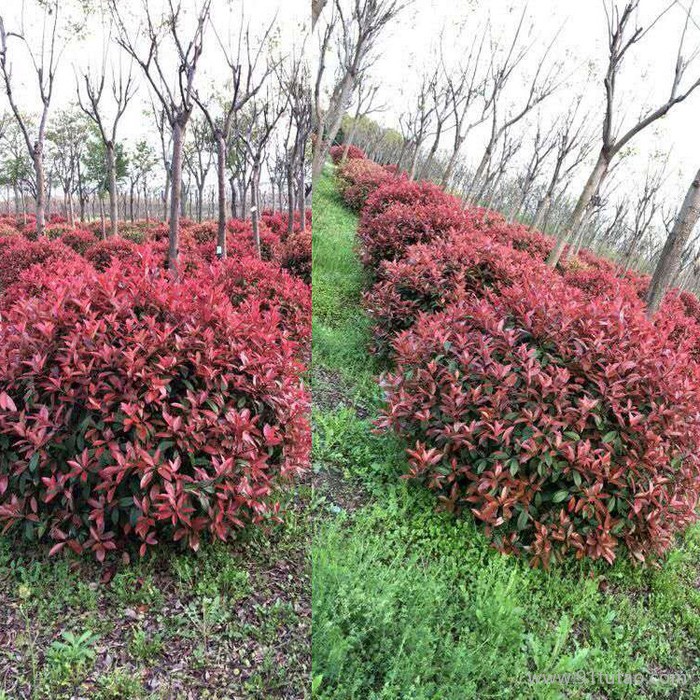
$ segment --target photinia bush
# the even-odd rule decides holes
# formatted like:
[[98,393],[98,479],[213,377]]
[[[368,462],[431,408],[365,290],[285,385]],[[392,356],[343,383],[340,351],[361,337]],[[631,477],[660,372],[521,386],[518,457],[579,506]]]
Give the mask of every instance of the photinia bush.
[[344,160],[366,159],[366,155],[362,149],[353,145],[348,146],[347,153],[344,158],[345,146],[341,144],[330,147],[330,156],[333,163],[337,165]]
[[138,245],[119,236],[97,241],[93,246],[89,248],[85,254],[85,258],[99,271],[103,271],[112,265],[115,260],[121,265],[128,265],[137,264],[141,258],[139,251]]
[[395,179],[395,175],[382,166],[372,161],[364,159],[354,159],[343,162],[338,168],[337,172],[338,186],[345,204],[357,212],[362,209],[369,195],[381,184]]
[[700,488],[700,457],[697,452],[700,424],[697,370],[687,354],[666,344],[640,310],[618,301],[588,302],[564,283],[529,282],[505,288],[480,300],[463,301],[441,313],[421,316],[413,328],[395,338],[396,370],[382,380],[388,404],[379,425],[395,430],[411,442],[409,476],[425,481],[451,509],[468,509],[486,525],[486,532],[497,549],[526,554],[535,566],[569,554],[612,562],[621,550],[639,562],[667,550],[680,528],[695,520]]
[[275,260],[280,266],[305,282],[311,285],[312,259],[312,235],[311,228],[307,227],[306,231],[296,230],[279,243],[275,252]]
[[446,238],[409,247],[400,261],[382,261],[377,276],[377,280],[364,298],[365,306],[374,323],[373,328],[374,350],[382,354],[386,354],[396,333],[412,327],[420,313],[434,313],[461,299],[482,295],[489,289],[499,289],[534,276],[544,279],[557,275],[542,262],[532,258],[529,254],[498,243],[482,232],[462,230]]
[[358,233],[362,246],[362,260],[369,267],[376,266],[383,260],[395,260],[401,258],[408,247],[417,243],[425,243],[442,238],[465,225],[467,219],[458,199],[446,194],[438,186],[428,182],[414,182],[404,179],[395,179],[379,186],[369,195],[362,211]]
[[306,468],[309,448],[308,399],[299,377],[301,368],[295,357],[298,346],[279,330],[283,322],[267,301],[234,307],[218,286],[195,279],[176,282],[138,267],[120,265],[99,273],[90,268],[68,279],[43,269],[42,295],[18,299],[0,318],[0,523],[31,541],[50,541],[53,553],[67,547],[77,553],[91,551],[101,561],[107,552],[136,543],[142,553],[161,540],[183,541],[196,549],[204,532],[223,540],[247,523],[258,523],[278,512],[271,493],[278,478],[293,476]]
[[237,308],[252,302],[264,312],[268,310],[273,314],[273,319],[279,323],[280,330],[287,332],[292,339],[304,346],[309,346],[311,337],[311,290],[309,286],[275,264],[251,256],[238,259],[229,258],[205,272],[202,278],[202,284],[215,284],[231,302]]
[[[288,212],[266,210],[262,214],[261,219],[271,231],[282,238],[287,235],[288,229]],[[299,210],[294,211],[293,231],[301,231],[301,216]],[[312,211],[309,207],[305,212],[306,225],[309,229],[312,224]]]
[[89,231],[80,229],[73,229],[62,235],[60,239],[62,243],[74,250],[77,253],[84,256],[90,248],[96,245],[99,241],[94,234]]
[[53,240],[32,241],[22,238],[0,239],[0,294],[18,279],[21,272],[37,264],[42,264],[48,267],[60,260],[68,260],[76,258],[77,254],[70,248],[59,240]]

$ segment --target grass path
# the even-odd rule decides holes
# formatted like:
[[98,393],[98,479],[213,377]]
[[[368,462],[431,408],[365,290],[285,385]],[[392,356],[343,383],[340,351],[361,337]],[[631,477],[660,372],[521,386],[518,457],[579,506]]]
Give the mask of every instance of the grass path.
[[[612,567],[571,564],[544,572],[493,551],[469,517],[459,520],[437,510],[434,498],[422,488],[399,479],[404,463],[402,446],[392,437],[373,435],[370,423],[381,405],[375,378],[381,369],[367,353],[369,325],[360,305],[364,274],[355,253],[356,217],[345,209],[328,172],[315,188],[313,243],[313,350],[314,436],[315,508],[319,515],[313,538],[313,697],[337,700],[464,700],[470,698],[700,698],[700,528],[693,528],[659,571],[636,569],[621,561]],[[534,682],[533,674],[577,674],[562,682]],[[692,679],[662,679],[664,673],[692,673]]]
[[197,554],[168,547],[128,567],[115,562],[111,581],[100,581],[106,570],[87,560],[48,558],[45,553],[27,555],[7,539],[0,539],[0,700],[34,699],[63,700],[86,698],[93,700],[187,700],[243,698],[305,698],[309,696],[310,642],[308,487],[302,485],[284,523],[271,533],[251,532],[231,545],[205,543]]

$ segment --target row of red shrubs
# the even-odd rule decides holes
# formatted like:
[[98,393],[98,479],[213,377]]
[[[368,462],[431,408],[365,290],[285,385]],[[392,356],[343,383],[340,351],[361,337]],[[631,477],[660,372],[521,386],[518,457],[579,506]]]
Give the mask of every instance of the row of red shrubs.
[[[281,267],[277,259],[261,260],[253,255],[249,224],[234,221],[228,225],[232,256],[224,262],[215,262],[212,223],[183,228],[183,272],[175,282],[165,268],[167,240],[146,225],[147,238],[141,244],[118,237],[100,241],[92,231],[69,230],[55,240],[30,241],[20,234],[0,238],[0,524],[31,541],[50,541],[52,553],[67,548],[77,553],[92,551],[101,562],[108,551],[138,546],[141,553],[160,542],[181,540],[196,549],[203,535],[226,539],[248,523],[262,523],[276,517],[279,507],[273,495],[279,483],[306,470],[310,440],[308,419],[309,399],[302,377],[309,352],[311,300],[309,284]],[[266,252],[271,259],[281,236],[265,225]]]
[[364,299],[374,323],[374,349],[393,360],[393,370],[381,379],[387,404],[378,424],[409,440],[409,475],[428,485],[451,510],[470,510],[484,525],[488,537],[500,551],[523,553],[536,566],[569,554],[612,562],[622,550],[639,562],[662,553],[672,544],[675,534],[695,519],[700,491],[700,369],[696,361],[700,344],[700,305],[693,295],[671,291],[653,321],[647,320],[643,299],[649,280],[585,251],[555,271],[544,263],[555,240],[489,211],[465,208],[461,201],[428,182],[410,182],[405,176],[367,160],[351,159],[338,165],[338,186],[348,206],[360,211],[361,255],[374,280]]

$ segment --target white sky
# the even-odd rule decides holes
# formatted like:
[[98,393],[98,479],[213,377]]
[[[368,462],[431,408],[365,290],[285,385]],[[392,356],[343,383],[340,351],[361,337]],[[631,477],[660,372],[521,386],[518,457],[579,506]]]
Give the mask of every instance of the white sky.
[[[302,45],[306,23],[311,24],[307,0],[212,0],[212,22],[217,34],[208,26],[195,83],[203,99],[224,90],[229,76],[229,69],[223,58],[216,36],[225,44],[236,46],[243,11],[244,22],[249,24],[251,37],[262,36],[275,18],[276,42],[279,53],[287,55]],[[76,100],[76,74],[88,69],[97,73],[101,71],[105,42],[100,12],[90,17],[81,37],[68,30],[69,37],[60,60],[51,112],[64,108]],[[151,101],[147,82],[140,67],[134,63],[133,74],[139,87],[119,126],[118,140],[129,145],[146,138],[159,150],[159,140],[150,107]],[[17,40],[10,39],[8,52],[13,68],[13,88],[22,112],[38,112],[41,105],[35,75],[27,49]],[[0,15],[4,15],[6,31],[19,31],[23,5],[26,33],[35,48],[40,46],[43,16],[34,0],[0,0]],[[129,28],[133,27],[135,39],[139,16],[143,17],[142,0],[120,0],[119,8]],[[193,33],[196,10],[202,0],[182,0],[184,37],[188,42]],[[107,49],[107,64],[122,65],[128,73],[129,57],[114,42]],[[78,16],[74,10],[75,0],[61,3],[62,20]],[[168,5],[164,0],[147,0],[153,17],[159,17],[159,9]],[[110,88],[107,83],[103,100],[107,115],[112,104]],[[4,89],[0,89],[0,112],[9,108]],[[169,61],[172,76],[176,75],[175,62]],[[264,69],[265,57],[260,59],[260,66]]]
[[[383,99],[389,109],[374,116],[386,126],[398,127],[398,116],[419,87],[420,73],[437,62],[440,33],[444,33],[443,50],[448,64],[466,57],[480,27],[489,15],[494,34],[510,38],[526,4],[533,29],[530,39],[534,45],[520,72],[522,77],[533,71],[539,56],[559,31],[551,56],[564,60],[566,74],[572,73],[567,87],[552,95],[541,107],[544,124],[567,110],[576,95],[584,93],[588,104],[595,109],[596,126],[602,123],[604,92],[602,80],[607,56],[606,23],[602,0],[480,0],[419,0],[400,17],[382,41],[380,57],[372,74],[382,86]],[[624,126],[634,122],[641,109],[664,100],[668,94],[681,30],[685,17],[682,7],[676,6],[659,22],[627,58],[618,84],[620,116],[626,115]],[[624,167],[637,174],[646,170],[649,156],[655,153],[671,153],[666,194],[671,198],[680,198],[700,165],[700,140],[696,136],[700,105],[699,88],[685,103],[675,106],[668,116],[632,141],[633,155]],[[464,148],[464,155],[472,161],[479,161],[483,148],[486,126],[469,138]],[[667,7],[670,0],[641,0],[640,25]],[[527,80],[521,77],[513,79],[508,95],[516,103],[523,100]],[[688,55],[700,46],[700,30],[691,24],[686,41]],[[692,82],[700,76],[700,56],[688,69],[685,83]],[[700,2],[692,15],[700,25]],[[689,0],[680,0],[684,8]]]

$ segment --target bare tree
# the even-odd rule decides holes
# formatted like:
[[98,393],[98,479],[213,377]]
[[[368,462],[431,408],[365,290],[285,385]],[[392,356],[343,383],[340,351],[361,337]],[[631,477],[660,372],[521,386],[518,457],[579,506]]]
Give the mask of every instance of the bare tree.
[[312,29],[314,28],[323,10],[327,3],[327,0],[313,0],[311,5],[312,9]]
[[382,108],[376,106],[375,102],[380,86],[376,84],[370,84],[369,81],[363,78],[358,84],[356,92],[356,104],[349,131],[346,135],[344,141],[344,147],[342,159],[346,159],[350,147],[353,143],[359,120]]
[[650,317],[658,310],[670,281],[674,278],[680,262],[681,255],[700,217],[700,169],[693,178],[674,225],[666,241],[652,278],[647,295],[647,313]]
[[135,93],[135,85],[130,64],[128,73],[125,75],[120,61],[118,69],[111,65],[109,70],[111,74],[111,90],[115,108],[112,119],[108,121],[104,111],[103,96],[108,71],[107,64],[107,53],[105,49],[100,75],[94,79],[87,71],[82,74],[86,99],[83,100],[80,78],[78,79],[76,88],[78,103],[83,112],[94,122],[105,149],[110,209],[110,235],[114,236],[118,235],[117,167],[116,152],[118,125],[125,112],[129,102]]
[[483,202],[486,207],[492,207],[500,185],[510,163],[522,146],[522,139],[517,139],[513,138],[508,130],[503,135],[498,159],[493,162],[490,158],[486,166],[486,169],[481,180],[481,185],[473,199],[474,203]]
[[432,136],[431,144],[426,157],[422,163],[417,174],[419,178],[429,175],[444,131],[451,113],[451,105],[450,94],[447,83],[444,79],[444,64],[440,64],[435,69],[430,81],[430,97],[432,105],[432,116],[435,126]]
[[556,266],[571,238],[575,236],[593,197],[608,174],[612,159],[639,133],[664,116],[676,105],[684,101],[700,84],[700,77],[683,90],[681,84],[691,60],[684,58],[684,47],[692,6],[688,8],[678,47],[670,91],[667,99],[657,107],[646,112],[629,128],[620,135],[615,128],[617,80],[622,65],[631,48],[639,43],[676,2],[672,2],[654,18],[645,30],[636,23],[636,14],[641,0],[627,0],[621,11],[611,1],[605,4],[608,35],[608,64],[604,80],[606,100],[602,131],[602,142],[598,157],[567,224],[566,231],[549,256],[548,263],[552,266]]
[[[373,51],[379,36],[411,0],[342,0],[334,0],[334,10],[321,35],[319,56],[314,91],[314,139],[312,173],[313,181],[320,175],[331,146],[339,130],[343,116],[350,103],[358,82],[373,62]],[[338,65],[326,107],[322,107],[328,52],[336,46]],[[346,11],[346,3],[351,5],[350,12]]]
[[399,119],[405,139],[411,152],[410,164],[408,169],[409,179],[414,179],[416,172],[421,147],[428,136],[434,113],[434,105],[431,101],[432,86],[431,82],[432,77],[423,75],[416,99],[409,102],[414,103],[414,107],[407,110],[404,114],[400,115]]
[[633,211],[634,211],[629,239],[621,263],[621,270],[627,270],[641,242],[649,231],[661,207],[660,191],[664,183],[665,170],[668,162],[668,155],[658,167],[648,166],[643,187],[634,204]]
[[[59,0],[43,3],[42,35],[39,46],[35,47],[26,35],[23,14],[19,32],[6,31],[3,17],[0,15],[0,70],[2,74],[6,93],[13,115],[19,126],[33,165],[36,183],[36,229],[39,236],[43,236],[45,223],[46,181],[44,162],[44,151],[47,123],[61,51],[57,43],[57,34],[59,18]],[[9,61],[8,40],[12,38],[25,45],[35,73],[42,107],[37,127],[34,133],[30,133],[31,125],[20,109],[16,101],[12,86],[12,67]]]
[[256,98],[249,102],[249,112],[244,126],[240,121],[236,126],[236,134],[243,146],[251,164],[250,183],[250,208],[254,242],[259,257],[261,253],[259,228],[260,206],[259,190],[264,154],[275,128],[286,108],[286,101],[275,95],[268,89],[262,99]]
[[541,121],[538,115],[536,131],[532,146],[531,155],[527,163],[526,168],[520,183],[520,196],[515,205],[512,212],[511,218],[517,218],[523,209],[531,193],[533,187],[540,173],[544,163],[557,146],[557,133],[555,129],[549,129],[547,133],[543,133]]
[[[509,77],[513,74],[513,67],[527,54],[527,49],[517,54],[515,53],[519,34],[522,23],[522,18],[506,59],[502,67],[494,72],[490,94],[487,99],[490,106],[491,127],[483,155],[473,175],[470,195],[478,185],[497,145],[506,132],[523,120],[531,111],[549,97],[561,84],[560,72],[561,66],[555,63],[547,67],[548,58],[556,37],[546,48],[538,63],[529,85],[524,103],[509,112],[501,123],[499,116],[499,108],[501,97]],[[510,59],[514,54],[516,59]]]
[[536,228],[543,228],[545,224],[557,190],[587,158],[593,147],[593,142],[587,130],[588,115],[579,116],[580,100],[577,100],[561,122],[557,134],[557,145],[554,166],[543,194],[538,202],[532,226]]
[[[185,130],[193,110],[194,81],[203,46],[203,38],[210,11],[211,0],[204,0],[197,12],[196,28],[189,42],[183,40],[181,22],[182,3],[168,0],[164,16],[155,21],[147,0],[141,1],[146,23],[139,33],[145,34],[147,48],[144,53],[133,41],[134,32],[126,25],[118,7],[117,0],[108,0],[118,28],[117,42],[140,66],[159,102],[170,127],[172,138],[170,221],[168,265],[176,276],[178,271],[179,243],[179,225],[181,212],[183,153]],[[162,47],[166,37],[170,38],[178,63],[175,81],[166,78],[167,68],[162,57]]]
[[299,208],[301,229],[306,230],[306,218],[305,214],[307,193],[306,184],[306,159],[308,139],[312,128],[310,77],[305,61],[299,55],[286,62],[290,69],[281,68],[279,78],[281,86],[287,97],[289,120],[286,138],[287,150],[286,164],[288,220],[288,233],[292,233],[294,224],[295,192]]
[[[466,62],[454,71],[445,68],[447,97],[452,117],[454,131],[451,154],[442,175],[441,184],[446,187],[452,179],[463,144],[471,131],[487,119],[492,102],[493,94],[487,98],[485,91],[487,75],[482,75],[481,57],[487,32],[485,27],[481,41],[470,43],[470,49]],[[517,60],[512,60],[516,42],[523,22],[524,14],[520,20],[513,44],[506,60],[494,76],[494,88],[500,83],[504,83],[522,56],[516,56]],[[473,119],[469,118],[477,101],[481,103],[481,107]]]
[[226,189],[226,167],[230,140],[236,117],[249,101],[257,95],[276,66],[276,62],[268,60],[263,71],[258,67],[274,26],[274,19],[268,26],[257,47],[253,48],[249,25],[245,25],[241,18],[241,28],[235,47],[230,37],[228,44],[224,43],[214,27],[214,30],[220,49],[228,68],[230,79],[230,86],[221,108],[221,113],[217,116],[212,108],[195,91],[194,98],[208,122],[214,137],[217,156],[216,162],[218,205],[217,254],[220,259],[227,258],[226,226],[227,212]]
[[212,137],[209,126],[203,117],[198,118],[194,117],[192,121],[190,132],[191,140],[185,143],[184,152],[184,159],[185,167],[194,181],[196,188],[196,215],[197,221],[201,222],[203,218],[203,212],[204,190],[207,178],[213,162]]
[[65,210],[71,227],[75,222],[75,213],[73,203],[73,196],[78,184],[78,175],[80,167],[80,162],[84,154],[88,131],[88,121],[79,110],[69,109],[59,111],[54,117],[47,130],[47,139],[53,146],[49,153],[58,179],[63,189]]

